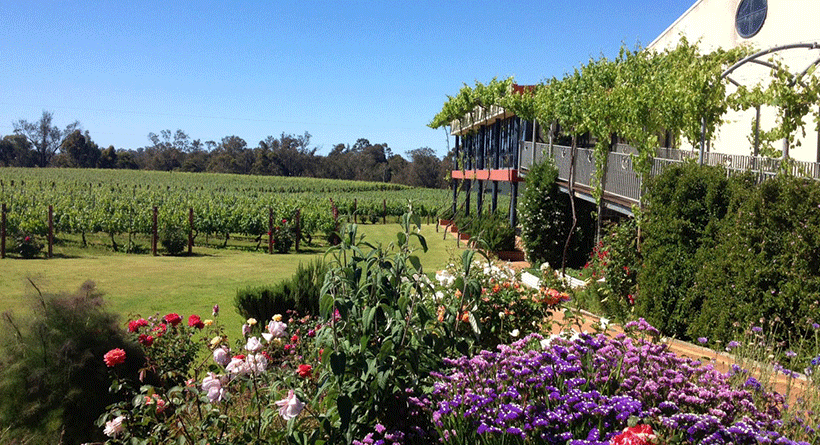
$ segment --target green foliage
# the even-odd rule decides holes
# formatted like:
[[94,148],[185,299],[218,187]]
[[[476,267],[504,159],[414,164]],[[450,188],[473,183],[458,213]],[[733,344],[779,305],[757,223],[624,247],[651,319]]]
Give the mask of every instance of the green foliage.
[[319,379],[325,383],[322,415],[315,420],[324,428],[329,443],[348,443],[354,438],[364,437],[379,422],[389,430],[412,431],[413,422],[419,421],[412,414],[413,406],[408,399],[415,395],[407,389],[422,388],[431,371],[439,369],[442,358],[460,340],[449,331],[449,326],[439,322],[421,298],[431,292],[431,284],[423,278],[423,269],[410,244],[413,237],[425,251],[427,242],[416,230],[422,221],[417,215],[407,214],[402,219],[402,231],[397,233],[394,255],[383,247],[370,246],[357,239],[357,225],[348,225],[342,236],[341,243],[329,251],[333,258],[320,305],[322,317],[329,321],[329,328],[317,333],[316,346],[324,349],[323,362],[327,366]]
[[102,431],[94,426],[95,419],[104,412],[106,406],[116,401],[116,397],[106,391],[111,382],[102,355],[114,348],[124,348],[127,357],[121,371],[135,379],[144,358],[140,350],[132,343],[126,340],[115,316],[105,310],[101,294],[95,288],[93,283],[87,282],[74,295],[44,295],[37,299],[32,318],[28,320],[18,319],[8,312],[3,314],[3,335],[0,353],[0,429],[9,429],[12,435],[33,438],[39,443],[64,443],[73,444],[103,440]]
[[271,286],[249,287],[237,290],[237,292],[234,302],[237,312],[245,318],[253,318],[259,320],[270,320],[275,314],[284,314],[292,310],[296,309],[296,302],[293,297],[294,293],[290,280],[283,280]]
[[309,315],[319,315],[319,301],[323,284],[328,267],[322,259],[315,258],[306,264],[299,264],[295,273],[291,280],[291,290],[295,306],[295,310],[300,314]]
[[688,324],[698,315],[704,296],[692,292],[696,274],[702,265],[704,255],[709,254],[719,238],[719,226],[729,207],[731,195],[725,171],[722,167],[704,167],[691,164],[685,164],[667,169],[650,184],[645,200],[645,218],[642,225],[643,246],[643,265],[638,275],[640,297],[637,302],[637,313],[663,333],[685,338]]
[[622,322],[627,321],[631,318],[634,309],[637,280],[637,273],[640,268],[641,260],[637,247],[638,243],[637,225],[634,219],[626,219],[611,227],[607,235],[596,245],[591,254],[589,262],[585,266],[586,273],[592,278],[591,286],[597,287],[596,292],[600,299],[599,306],[604,315]]
[[165,227],[160,235],[160,241],[168,255],[179,255],[183,253],[187,247],[187,233],[184,228],[177,225],[170,224],[165,226]]
[[547,158],[544,162],[532,166],[526,177],[526,185],[519,204],[519,212],[522,225],[522,238],[528,259],[533,264],[548,262],[553,265],[562,263],[562,254],[569,227],[567,220],[569,208],[568,196],[559,191],[557,183],[558,171],[551,159]]
[[290,220],[283,218],[280,223],[277,223],[273,228],[272,236],[273,240],[273,247],[276,252],[281,253],[287,253],[295,242],[295,228]]
[[471,234],[471,239],[478,241],[477,246],[489,252],[510,251],[515,249],[515,229],[510,226],[508,217],[498,212],[493,214],[484,214],[473,219],[466,231]]
[[14,246],[14,250],[21,258],[28,259],[34,258],[40,256],[43,246],[42,244],[38,242],[35,236],[23,233],[19,233],[14,238],[15,243]]
[[820,318],[820,188],[817,182],[785,175],[780,175],[734,197],[732,210],[726,217],[713,250],[707,255],[701,256],[703,266],[698,268],[691,293],[704,296],[703,305],[698,316],[693,318],[687,332],[691,336],[704,336],[725,342],[740,328],[745,328],[762,320],[777,320],[782,327],[775,335],[776,341],[788,344],[813,332],[811,325]]

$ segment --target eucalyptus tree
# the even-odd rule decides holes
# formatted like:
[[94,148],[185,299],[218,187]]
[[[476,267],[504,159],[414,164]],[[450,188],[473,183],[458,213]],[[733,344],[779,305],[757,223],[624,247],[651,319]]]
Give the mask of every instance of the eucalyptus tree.
[[41,167],[47,166],[57,151],[64,137],[80,127],[80,123],[76,121],[70,124],[63,130],[53,124],[53,113],[44,110],[40,119],[35,122],[29,122],[22,119],[13,123],[14,133],[24,135],[33,146],[37,155],[36,164]]

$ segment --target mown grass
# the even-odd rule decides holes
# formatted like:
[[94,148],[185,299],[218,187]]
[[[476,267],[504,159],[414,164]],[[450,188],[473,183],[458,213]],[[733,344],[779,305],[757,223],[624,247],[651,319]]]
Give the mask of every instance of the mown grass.
[[[184,316],[194,313],[209,318],[213,304],[220,304],[222,321],[227,326],[239,326],[242,320],[235,310],[233,303],[237,288],[266,285],[291,277],[299,263],[325,254],[326,245],[307,246],[299,253],[269,255],[253,250],[254,242],[238,243],[226,249],[195,246],[193,256],[162,256],[154,257],[149,254],[132,254],[116,253],[104,247],[105,239],[94,239],[90,248],[77,247],[77,240],[67,239],[64,245],[56,246],[54,259],[26,259],[8,258],[0,261],[0,312],[10,310],[19,315],[29,311],[36,291],[31,282],[43,293],[73,292],[85,281],[93,281],[104,294],[109,309],[125,318],[132,314],[144,316],[176,312]],[[427,253],[417,252],[427,272],[442,268],[457,248],[453,238],[442,239],[442,233],[435,232],[435,225],[423,225],[421,234],[426,238],[429,249]],[[387,246],[401,229],[398,224],[358,225],[359,233],[364,234],[366,241]]]

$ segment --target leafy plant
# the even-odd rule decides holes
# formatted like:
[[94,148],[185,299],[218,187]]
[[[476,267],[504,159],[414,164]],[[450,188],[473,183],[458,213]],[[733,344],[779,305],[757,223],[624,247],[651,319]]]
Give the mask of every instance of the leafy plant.
[[160,242],[169,255],[179,255],[184,252],[187,246],[187,235],[184,229],[178,225],[168,224],[163,230],[160,236]]
[[34,258],[40,256],[43,246],[42,244],[38,242],[35,236],[29,234],[19,233],[15,238],[15,243],[14,250],[21,258],[28,259]]
[[543,162],[532,166],[526,177],[526,187],[520,201],[519,208],[522,226],[522,238],[529,262],[534,264],[545,262],[552,264],[562,264],[562,250],[568,233],[567,214],[569,207],[568,196],[559,192],[557,183],[558,171],[550,157]]
[[296,309],[297,304],[294,298],[294,290],[290,280],[283,280],[271,286],[249,287],[237,290],[237,292],[234,302],[237,312],[245,318],[253,318],[259,320],[269,320],[276,314],[283,314],[289,311]]
[[111,381],[102,358],[107,351],[118,347],[127,352],[127,359],[122,366],[122,373],[136,379],[138,370],[144,358],[136,345],[126,339],[115,315],[105,310],[102,295],[91,282],[85,282],[76,293],[69,295],[38,295],[34,301],[32,318],[28,319],[13,316],[9,311],[3,314],[3,334],[0,352],[0,429],[8,430],[10,436],[36,438],[43,443],[80,443],[103,440],[102,432],[94,426],[94,422],[117,397],[105,391]]

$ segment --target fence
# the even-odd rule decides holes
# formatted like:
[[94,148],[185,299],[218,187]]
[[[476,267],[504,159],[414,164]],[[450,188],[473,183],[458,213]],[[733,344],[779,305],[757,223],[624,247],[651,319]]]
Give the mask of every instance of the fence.
[[[789,160],[786,165],[782,159],[716,153],[706,153],[704,163],[708,165],[722,165],[728,170],[728,174],[739,172],[753,172],[762,180],[786,171],[794,175],[820,180],[820,163]],[[603,179],[604,200],[620,200],[635,204],[639,204],[641,197],[641,178],[633,168],[632,154],[635,150],[626,146],[608,154],[607,166]],[[548,144],[527,142],[521,142],[520,151],[519,175],[524,176],[531,165],[542,161],[548,156],[552,157],[559,172],[558,179],[565,182],[569,180],[570,172],[570,147],[554,144],[551,152]],[[665,148],[659,148],[657,157],[653,161],[650,176],[658,176],[669,166],[690,160],[697,161],[698,153],[693,151]],[[595,170],[594,150],[579,148],[576,153],[575,174],[575,184],[592,189]]]

